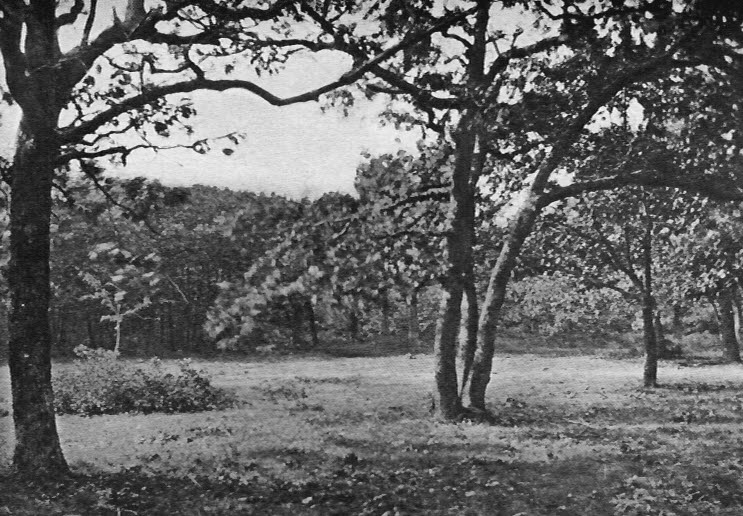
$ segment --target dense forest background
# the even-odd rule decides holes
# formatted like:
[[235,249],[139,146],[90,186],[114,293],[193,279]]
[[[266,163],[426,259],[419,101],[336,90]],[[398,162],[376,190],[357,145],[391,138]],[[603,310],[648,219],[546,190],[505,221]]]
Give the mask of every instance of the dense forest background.
[[[439,301],[446,179],[410,156],[403,154],[371,157],[358,169],[357,196],[333,193],[311,200],[201,186],[169,187],[141,178],[120,181],[96,169],[97,186],[73,175],[55,193],[52,272],[54,297],[51,312],[55,356],[70,356],[77,345],[116,350],[127,356],[178,356],[223,353],[278,353],[319,350],[342,354],[401,351],[415,353],[431,351]],[[505,312],[501,345],[515,342],[526,352],[532,347],[621,348],[614,351],[642,354],[642,296],[631,271],[643,265],[632,247],[642,243],[642,221],[622,220],[632,216],[663,221],[653,230],[654,294],[657,299],[655,329],[669,357],[687,348],[720,350],[718,336],[728,347],[725,357],[737,361],[737,337],[740,306],[737,286],[737,249],[732,240],[737,226],[720,205],[672,192],[629,191],[586,195],[546,214],[521,257]],[[479,210],[477,291],[483,292],[504,231],[498,214]],[[5,352],[7,308],[2,304],[2,339]],[[643,203],[651,212],[632,205],[621,209],[623,203]],[[673,201],[684,209],[673,212]]]

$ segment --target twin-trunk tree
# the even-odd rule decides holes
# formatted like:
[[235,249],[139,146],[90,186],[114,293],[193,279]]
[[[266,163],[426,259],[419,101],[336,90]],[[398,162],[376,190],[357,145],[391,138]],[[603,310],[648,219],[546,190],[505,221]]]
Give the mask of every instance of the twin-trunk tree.
[[[485,157],[476,155],[475,149],[498,160],[496,167],[513,167],[503,149],[515,150],[514,154],[531,158],[529,185],[521,198],[491,275],[479,318],[476,349],[469,379],[469,402],[474,409],[484,410],[486,388],[490,379],[496,328],[510,278],[522,245],[532,229],[541,209],[555,199],[580,192],[624,184],[674,185],[673,173],[660,176],[652,166],[636,169],[634,174],[621,167],[616,178],[590,176],[586,171],[575,184],[561,188],[554,185],[552,177],[570,162],[602,111],[611,110],[618,95],[628,92],[642,99],[643,91],[669,75],[676,79],[695,75],[703,64],[718,65],[720,59],[710,58],[708,51],[720,43],[710,32],[703,16],[692,10],[677,12],[662,3],[647,3],[638,9],[654,22],[649,26],[633,15],[634,8],[587,11],[593,14],[569,8],[554,17],[562,20],[561,37],[542,39],[538,42],[490,57],[490,68],[483,74],[481,68],[487,42],[480,35],[487,25],[491,6],[480,3],[478,7],[466,55],[469,60],[462,89],[470,94],[460,101],[459,123],[452,133],[456,155],[451,191],[451,234],[448,241],[445,286],[446,291],[436,341],[438,403],[440,416],[451,419],[461,412],[462,398],[457,396],[454,351],[462,292],[468,283],[471,258],[473,184],[481,174]],[[527,141],[502,136],[505,128],[528,133]],[[653,384],[654,344],[649,342],[650,357],[647,382]],[[608,20],[614,24],[601,36],[592,29]],[[514,122],[515,117],[539,121],[531,126]],[[516,69],[526,78],[520,83],[510,81]],[[600,143],[592,148],[597,153],[606,142]],[[615,171],[598,169],[599,175]],[[638,29],[642,36],[631,36]],[[650,295],[646,305],[652,306]]]

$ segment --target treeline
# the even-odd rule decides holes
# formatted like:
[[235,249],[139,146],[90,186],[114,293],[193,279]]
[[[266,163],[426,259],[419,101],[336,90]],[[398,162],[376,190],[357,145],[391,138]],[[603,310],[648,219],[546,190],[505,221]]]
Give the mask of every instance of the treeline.
[[[375,334],[398,334],[418,340],[419,327],[430,334],[435,316],[436,293],[419,294],[423,307],[414,309],[415,324],[409,321],[409,311],[399,309],[406,302],[381,283],[385,266],[376,255],[372,263],[356,243],[355,254],[340,268],[331,256],[322,257],[325,233],[343,213],[355,217],[361,203],[350,195],[328,194],[314,201],[203,186],[171,188],[142,178],[126,179],[101,178],[99,183],[71,176],[56,191],[52,225],[52,301],[50,313],[54,355],[70,355],[77,345],[118,350],[124,355],[153,356],[208,354],[227,349],[249,352],[265,349],[308,349],[320,343],[360,340]],[[276,284],[280,292],[264,291],[274,299],[260,310],[242,306],[229,307],[229,312],[240,320],[257,319],[251,329],[235,336],[231,327],[216,331],[207,319],[218,317],[220,294],[262,267],[286,275],[305,273],[301,267],[284,256],[276,259],[277,250],[288,251],[296,261],[306,260],[309,251],[319,270],[334,262],[337,273],[332,288],[314,290],[310,283],[300,289]],[[4,355],[7,341],[7,304],[0,305],[0,336]],[[2,244],[3,268],[8,263],[7,205],[1,206],[5,230]],[[7,278],[3,276],[2,291],[7,293]],[[355,268],[361,260],[368,266]],[[303,232],[316,228],[314,235]],[[419,314],[427,320],[418,323]]]
[[[291,208],[298,204],[283,198],[200,186],[188,188],[169,188],[139,179],[109,182],[109,199],[96,190],[77,192],[73,200],[59,198],[56,207],[52,246],[53,303],[51,317],[55,351],[64,355],[80,344],[111,349],[118,346],[122,353],[152,355],[211,352],[214,343],[205,336],[203,328],[206,312],[213,302],[218,290],[217,284],[241,274],[263,252],[278,220],[291,215]],[[236,235],[224,233],[222,226],[227,217],[242,209],[250,209],[256,212],[255,223]]]
[[[118,350],[125,355],[152,356],[207,354],[229,349],[243,352],[304,350],[372,339],[413,352],[431,349],[441,295],[443,241],[446,235],[447,151],[433,146],[420,148],[418,154],[368,156],[357,172],[356,196],[332,193],[311,201],[203,186],[173,188],[141,179],[102,179],[98,185],[71,176],[56,193],[52,233],[53,300],[50,313],[55,355],[68,355],[77,345]],[[701,330],[720,330],[728,359],[738,360],[737,324],[740,314],[741,255],[735,209],[678,193],[628,190],[587,195],[545,215],[519,258],[503,321],[505,329],[550,337],[571,336],[609,336],[643,330],[643,302],[652,301],[653,332],[662,339]],[[504,231],[495,211],[478,210],[475,295],[481,299],[487,287],[487,273],[500,249]],[[7,305],[1,304],[2,338],[6,342]],[[648,259],[653,276],[644,282]],[[7,230],[2,243],[7,258]]]

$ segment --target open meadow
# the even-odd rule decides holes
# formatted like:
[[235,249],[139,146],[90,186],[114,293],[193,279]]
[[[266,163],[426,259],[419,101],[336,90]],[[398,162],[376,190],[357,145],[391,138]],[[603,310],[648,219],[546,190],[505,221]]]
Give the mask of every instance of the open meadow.
[[[663,362],[660,369],[661,389],[641,389],[642,364],[639,359],[614,360],[592,356],[545,356],[514,354],[497,356],[490,392],[490,407],[499,419],[495,424],[437,424],[430,413],[433,358],[426,355],[361,358],[299,357],[257,361],[221,360],[195,362],[209,373],[215,385],[236,391],[241,404],[228,410],[172,415],[59,416],[58,421],[64,452],[77,476],[53,486],[26,485],[3,474],[0,492],[0,514],[365,514],[369,515],[440,514],[498,515],[741,514],[743,507],[743,368],[736,365],[685,365],[676,361]],[[0,417],[0,461],[10,464],[11,416]],[[10,409],[7,367],[0,369],[0,408]],[[58,371],[71,365],[56,364]]]

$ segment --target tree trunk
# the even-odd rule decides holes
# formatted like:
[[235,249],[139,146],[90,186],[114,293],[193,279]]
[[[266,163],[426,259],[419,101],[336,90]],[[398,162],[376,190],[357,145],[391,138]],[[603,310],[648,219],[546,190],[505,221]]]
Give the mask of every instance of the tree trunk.
[[444,290],[442,297],[439,318],[437,322],[434,347],[435,373],[435,385],[434,404],[438,417],[445,420],[454,420],[459,417],[462,411],[458,390],[458,386],[456,366],[456,342],[461,312],[462,289],[455,286],[450,286]]
[[306,313],[306,306],[303,299],[301,299],[299,295],[294,295],[289,298],[289,312],[291,335],[291,343],[293,348],[300,349],[304,349],[306,345],[304,330],[304,325]]
[[317,325],[316,316],[313,305],[311,299],[307,298],[304,303],[306,317],[308,321],[309,325],[309,329],[311,341],[311,345],[313,349],[319,347],[319,341]]
[[741,338],[740,334],[741,330],[740,323],[741,325],[741,313],[742,309],[738,286],[737,285],[732,289],[734,309],[733,312],[734,316],[734,320],[735,334],[738,342],[740,345]]
[[98,348],[97,338],[96,338],[94,326],[91,318],[88,313],[86,316],[86,326],[88,338],[89,346],[92,348]]
[[68,344],[67,323],[67,319],[68,315],[63,312],[59,312],[59,326],[57,335],[56,344],[57,353],[60,353],[64,355],[68,355],[70,350]]
[[725,287],[718,292],[718,302],[719,308],[718,312],[719,322],[719,333],[723,349],[723,361],[731,363],[737,363],[741,362],[738,338],[736,333],[734,308],[732,287]]
[[360,341],[360,321],[359,316],[355,307],[350,309],[349,316],[349,332],[350,336],[353,341]]
[[[438,418],[446,420],[454,420],[460,417],[463,411],[457,378],[456,360],[457,352],[457,339],[461,322],[461,306],[465,285],[472,279],[475,215],[475,190],[485,159],[482,124],[477,107],[471,106],[461,110],[459,123],[453,135],[455,159],[452,173],[449,210],[451,225],[448,229],[443,270],[443,293],[440,313],[437,324],[434,347],[436,392],[434,402]],[[473,94],[485,84],[485,58],[487,43],[487,28],[489,20],[489,2],[478,2],[474,31],[473,43],[468,52],[469,61],[467,69],[468,77],[467,84]]]
[[380,332],[382,336],[389,336],[391,332],[390,329],[390,308],[389,299],[387,293],[383,291],[381,298],[380,305],[381,303],[381,316],[382,316]]
[[481,309],[477,345],[470,383],[470,402],[473,408],[485,410],[485,393],[491,376],[495,334],[511,273],[524,242],[530,233],[542,207],[543,195],[548,185],[551,176],[561,163],[597,111],[626,85],[620,81],[615,81],[608,87],[595,92],[590,100],[556,138],[552,145],[552,150],[546,158],[542,160],[534,175],[526,197],[510,226],[508,235],[491,275],[485,299]]
[[461,344],[461,356],[463,373],[462,374],[462,384],[459,391],[460,402],[463,402],[463,397],[466,391],[467,384],[470,374],[477,346],[477,335],[479,320],[479,311],[476,286],[473,278],[470,278],[465,287],[465,295],[467,310],[465,320],[463,338]]
[[646,206],[645,213],[645,229],[642,241],[642,253],[643,273],[642,308],[644,340],[646,355],[643,377],[644,387],[657,387],[657,373],[659,353],[658,341],[656,340],[655,321],[656,304],[653,293],[653,283],[652,268],[653,264],[652,249],[652,241],[653,223]]
[[29,120],[24,115],[20,129],[13,169],[10,216],[10,257],[8,277],[11,306],[9,316],[9,366],[11,379],[16,443],[13,461],[16,471],[23,476],[51,476],[67,473],[68,468],[60,446],[55,419],[51,378],[51,340],[49,320],[50,294],[50,220],[52,204],[51,193],[54,164],[58,148],[52,124],[56,123],[56,116],[51,121]]
[[420,348],[420,329],[418,309],[418,293],[414,288],[408,297],[408,344],[411,351],[418,351]]
[[437,392],[435,401],[438,416],[445,420],[453,420],[461,415],[462,409],[456,370],[457,339],[461,322],[461,306],[465,285],[471,282],[471,272],[473,265],[473,232],[475,211],[474,190],[472,182],[472,168],[477,140],[477,131],[471,126],[475,123],[471,115],[462,119],[459,133],[456,138],[456,157],[452,180],[452,188],[450,204],[451,224],[446,241],[444,288],[434,345],[436,388]]
[[121,338],[121,333],[122,320],[120,306],[116,304],[115,310],[116,308],[115,317],[115,336],[114,353],[120,354]]
[[674,335],[681,335],[683,332],[682,309],[681,305],[675,303],[672,308],[673,313],[672,317],[671,330]]
[[643,293],[642,315],[643,319],[643,338],[646,356],[643,379],[645,387],[657,387],[657,371],[659,355],[654,322],[654,300],[651,293]]
[[174,323],[172,307],[170,303],[166,304],[167,310],[167,325],[168,345],[171,352],[180,352],[180,347],[177,340],[174,329]]
[[492,371],[496,330],[512,271],[524,242],[530,233],[538,215],[537,200],[536,193],[532,192],[522,205],[512,224],[507,238],[503,244],[499,257],[491,274],[485,299],[482,305],[478,327],[477,349],[474,356],[469,390],[470,394],[470,405],[479,410],[485,410],[485,395]]
[[668,358],[670,351],[667,347],[667,340],[665,336],[665,330],[662,323],[660,315],[657,311],[654,316],[654,328],[657,350],[659,358]]

